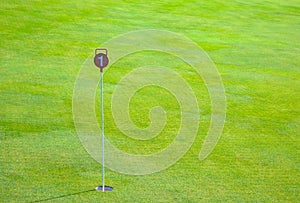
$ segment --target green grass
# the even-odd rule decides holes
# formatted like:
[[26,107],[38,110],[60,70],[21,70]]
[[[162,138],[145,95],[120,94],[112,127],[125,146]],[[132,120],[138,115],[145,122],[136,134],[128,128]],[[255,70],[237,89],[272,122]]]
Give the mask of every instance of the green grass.
[[[300,94],[300,46],[300,8],[297,0],[253,1],[249,2],[240,0],[224,2],[220,0],[208,1],[153,1],[146,3],[139,1],[60,1],[56,0],[46,1],[2,1],[0,12],[1,53],[0,84],[0,202],[29,202],[58,197],[49,202],[212,202],[228,201],[233,202],[297,202],[300,197],[300,162],[299,158],[300,130],[299,104]],[[170,56],[160,53],[147,52],[134,54],[121,60],[108,70],[105,80],[107,89],[106,96],[111,95],[113,87],[108,86],[116,83],[132,68],[147,64],[158,53],[158,65],[168,65],[189,81],[197,96],[201,110],[201,126],[194,144],[184,157],[169,169],[146,176],[134,176],[121,174],[107,169],[107,183],[116,189],[111,193],[88,192],[77,194],[73,193],[89,190],[100,184],[100,165],[89,156],[81,144],[76,134],[72,116],[72,93],[77,74],[86,58],[93,54],[94,49],[110,38],[126,32],[141,29],[162,29],[180,33],[193,40],[207,52],[216,65],[222,77],[227,97],[227,118],[222,136],[216,148],[206,160],[199,162],[198,154],[208,129],[210,117],[209,96],[202,81],[186,66],[175,63]],[[179,106],[171,95],[154,88],[140,90],[133,98],[130,111],[135,123],[141,127],[149,125],[148,111],[151,106],[159,104],[170,111],[169,117],[176,117],[168,126],[166,133],[173,133],[178,125],[178,113],[171,114]],[[119,147],[132,153],[151,153],[165,147],[173,139],[161,135],[153,140],[142,143],[128,139],[120,133],[114,125],[111,115],[107,110],[107,132],[112,132],[111,141]],[[156,101],[150,96],[161,94]],[[110,106],[108,98],[105,105]],[[166,103],[166,98],[173,102]]]

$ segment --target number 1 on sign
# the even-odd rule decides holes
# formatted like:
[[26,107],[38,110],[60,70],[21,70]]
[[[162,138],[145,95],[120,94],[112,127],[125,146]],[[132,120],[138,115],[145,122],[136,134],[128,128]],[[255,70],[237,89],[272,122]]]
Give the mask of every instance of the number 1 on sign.
[[103,55],[99,56],[100,63],[100,67],[103,67],[103,56],[101,56]]

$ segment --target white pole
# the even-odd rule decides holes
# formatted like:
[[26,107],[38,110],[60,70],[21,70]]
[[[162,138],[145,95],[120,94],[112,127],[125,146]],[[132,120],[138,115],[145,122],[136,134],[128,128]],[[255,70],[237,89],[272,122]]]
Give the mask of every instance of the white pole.
[[104,193],[105,189],[105,175],[104,160],[105,162],[104,155],[104,105],[103,100],[104,102],[103,95],[103,73],[101,68],[100,73],[100,89],[101,105],[101,120],[102,128],[101,126],[102,136],[102,190]]

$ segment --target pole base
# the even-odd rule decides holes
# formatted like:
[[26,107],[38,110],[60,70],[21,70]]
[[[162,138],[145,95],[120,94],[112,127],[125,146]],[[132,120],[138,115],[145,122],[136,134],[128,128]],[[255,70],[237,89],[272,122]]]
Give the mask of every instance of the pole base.
[[102,187],[104,186],[98,186],[94,189],[101,192],[109,192],[113,191],[113,187],[107,186]]

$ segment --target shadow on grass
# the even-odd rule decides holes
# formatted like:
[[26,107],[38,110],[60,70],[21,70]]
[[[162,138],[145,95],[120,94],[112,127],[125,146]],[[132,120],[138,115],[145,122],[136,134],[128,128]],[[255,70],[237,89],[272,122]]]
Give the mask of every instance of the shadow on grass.
[[85,193],[91,192],[93,191],[97,191],[94,189],[90,189],[92,190],[88,190],[74,193],[63,195],[49,198],[43,199],[32,201],[29,203],[34,203],[41,202],[50,201],[56,199],[58,199],[71,196],[80,194]]

